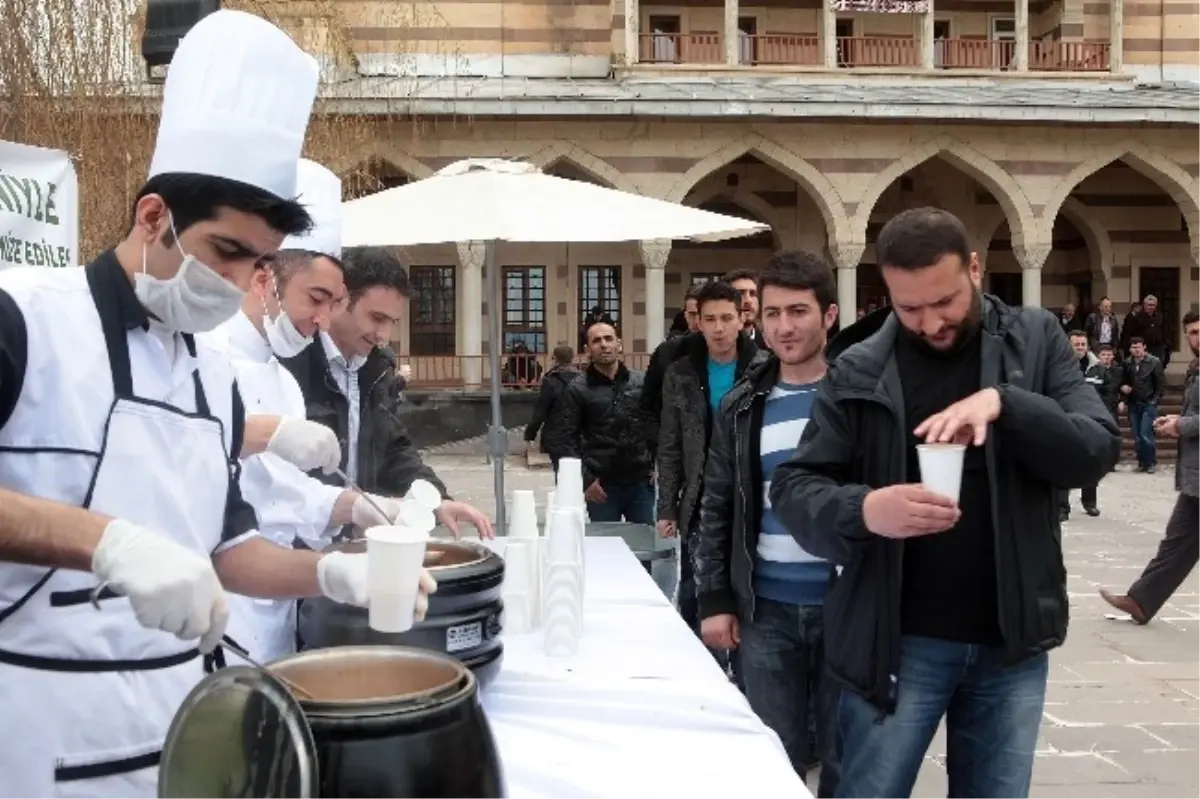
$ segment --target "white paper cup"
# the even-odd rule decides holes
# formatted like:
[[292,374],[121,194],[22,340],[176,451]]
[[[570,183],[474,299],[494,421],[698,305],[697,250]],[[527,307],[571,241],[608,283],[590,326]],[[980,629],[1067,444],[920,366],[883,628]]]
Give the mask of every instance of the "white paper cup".
[[502,593],[513,592],[523,594],[529,594],[533,587],[534,576],[532,570],[532,560],[534,552],[531,547],[531,542],[520,539],[514,539],[510,537],[504,553],[505,569]]
[[563,563],[580,565],[583,531],[578,511],[564,508],[556,508],[548,521],[548,546],[547,559],[549,563]]
[[368,619],[369,626],[376,631],[388,633],[405,632],[413,627],[419,580],[429,533],[401,526],[379,526],[370,528],[365,533],[367,543],[369,604]]
[[513,492],[510,511],[508,534],[510,538],[519,538],[524,539],[537,538],[539,533],[537,521],[536,498],[533,490],[518,490]]
[[917,446],[922,485],[931,491],[949,497],[957,503],[959,499],[965,451],[965,444],[922,444]]
[[514,634],[522,634],[530,632],[535,628],[535,621],[534,614],[535,604],[531,595],[522,593],[515,593],[504,596],[504,612],[503,628],[505,633]]
[[585,508],[584,491],[581,460],[572,458],[562,458],[559,463],[559,470],[557,479],[555,503],[556,508]]
[[430,533],[436,526],[436,519],[432,511],[420,503],[405,499],[401,504],[401,508],[396,520],[400,525],[419,532]]
[[422,479],[414,481],[404,499],[411,502],[415,502],[433,512],[439,508],[442,502],[442,495],[433,484]]

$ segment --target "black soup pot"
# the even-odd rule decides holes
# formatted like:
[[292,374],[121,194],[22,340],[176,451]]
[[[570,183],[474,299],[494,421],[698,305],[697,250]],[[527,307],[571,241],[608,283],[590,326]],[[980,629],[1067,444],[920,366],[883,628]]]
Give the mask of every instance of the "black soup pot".
[[[431,595],[426,619],[404,633],[382,633],[369,628],[367,609],[337,603],[322,597],[302,600],[298,614],[298,636],[301,650],[347,646],[376,645],[412,647],[450,655],[471,669],[483,688],[500,672],[503,650],[502,639],[503,605],[501,595],[504,572],[504,560],[484,546],[475,542],[438,540],[430,542],[427,548],[425,566],[438,582],[438,590]],[[348,552],[365,552],[365,542],[358,540],[337,545],[336,549]]]
[[[243,665],[224,669],[204,679],[185,701],[168,734],[160,772],[159,797],[504,797],[506,792],[500,757],[478,696],[478,683],[468,667],[448,656],[410,648],[365,646],[308,651],[271,663],[264,672]],[[299,697],[287,685],[312,696]]]

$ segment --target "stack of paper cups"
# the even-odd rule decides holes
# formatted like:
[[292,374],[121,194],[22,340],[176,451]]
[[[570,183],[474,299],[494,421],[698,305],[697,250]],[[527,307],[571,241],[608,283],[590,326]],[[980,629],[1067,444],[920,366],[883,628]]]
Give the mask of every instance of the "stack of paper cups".
[[402,526],[378,526],[366,529],[369,609],[368,622],[371,629],[386,633],[405,632],[413,627],[420,573],[423,566],[428,533]]
[[[518,556],[527,558],[528,564],[520,566],[529,573],[530,617],[530,624],[536,628],[539,622],[542,558],[536,512],[536,497],[532,490],[518,490],[513,492],[511,501],[508,534],[508,546],[520,541],[517,548]],[[507,558],[511,567],[511,557]]]
[[505,572],[502,593],[504,608],[504,627],[506,631],[515,634],[527,633],[535,628],[537,573],[533,569],[534,556],[536,541],[510,537],[506,543],[505,552]]
[[583,532],[582,521],[576,509],[556,508],[548,518],[547,555],[543,573],[541,621],[544,627],[544,641],[546,653],[552,656],[567,656],[575,654],[583,629],[583,565],[579,557]]
[[[557,486],[555,494],[555,510],[566,509],[574,511],[579,517],[580,529],[586,532],[587,516],[581,460],[572,458],[560,459]],[[579,539],[581,572],[586,573],[585,567],[586,553],[583,537]]]
[[435,511],[439,508],[442,501],[441,493],[429,482],[425,480],[415,480],[406,495],[401,498],[401,509],[396,521],[400,524],[415,530],[430,532],[436,527]]

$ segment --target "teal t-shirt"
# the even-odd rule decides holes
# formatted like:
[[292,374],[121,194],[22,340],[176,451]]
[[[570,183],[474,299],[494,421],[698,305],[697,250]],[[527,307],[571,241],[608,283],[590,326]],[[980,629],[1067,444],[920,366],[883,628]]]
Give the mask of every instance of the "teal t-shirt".
[[737,363],[733,361],[726,363],[719,363],[709,358],[707,365],[709,392],[709,402],[713,411],[717,410],[722,399],[733,388]]

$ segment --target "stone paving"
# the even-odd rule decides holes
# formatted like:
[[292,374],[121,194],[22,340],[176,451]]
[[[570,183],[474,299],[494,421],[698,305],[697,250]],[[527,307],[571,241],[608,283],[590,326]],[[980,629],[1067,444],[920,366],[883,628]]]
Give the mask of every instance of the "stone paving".
[[[1200,793],[1200,579],[1195,571],[1150,626],[1139,627],[1117,617],[1096,593],[1100,586],[1123,590],[1136,578],[1155,551],[1174,501],[1173,474],[1167,469],[1152,477],[1123,470],[1109,476],[1100,487],[1101,518],[1085,517],[1075,494],[1072,518],[1063,533],[1072,621],[1067,643],[1052,654],[1050,682],[1033,778],[1034,797],[1197,797]],[[492,470],[481,455],[453,456],[430,454],[427,458],[457,498],[492,509]],[[945,740],[939,731],[913,793],[918,797],[946,796]],[[523,459],[509,457],[506,472],[506,491],[522,488],[543,491],[553,484],[549,471],[524,469]]]

